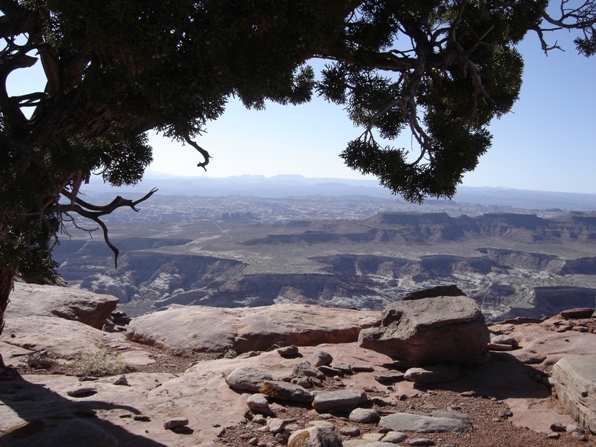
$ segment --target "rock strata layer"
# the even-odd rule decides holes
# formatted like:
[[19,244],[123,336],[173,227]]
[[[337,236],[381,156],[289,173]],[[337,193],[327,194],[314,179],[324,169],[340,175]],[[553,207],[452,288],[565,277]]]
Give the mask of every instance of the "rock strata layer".
[[554,366],[552,372],[552,378],[554,382],[554,387],[558,398],[563,404],[566,409],[576,420],[581,426],[586,428],[596,434],[596,355],[568,355],[560,359]]

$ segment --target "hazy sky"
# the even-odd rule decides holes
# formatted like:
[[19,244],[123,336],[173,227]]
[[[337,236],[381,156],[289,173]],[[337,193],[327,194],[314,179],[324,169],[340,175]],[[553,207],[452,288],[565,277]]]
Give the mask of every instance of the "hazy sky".
[[[547,57],[541,51],[537,37],[530,33],[520,47],[525,59],[524,82],[519,100],[510,114],[492,123],[493,147],[481,159],[477,170],[465,177],[464,185],[506,187],[520,189],[596,193],[596,57],[589,59],[578,56],[570,39],[564,42],[567,33],[562,33],[557,40],[566,45],[567,52],[554,51]],[[194,150],[188,146],[184,147],[156,137],[152,138],[155,160],[150,169],[171,174],[222,177],[234,175],[254,175],[299,174],[309,177],[365,178],[360,174],[345,167],[339,155],[348,141],[359,136],[362,131],[351,124],[342,108],[317,98],[308,104],[299,106],[268,105],[266,111],[249,111],[236,101],[230,103],[225,113],[219,120],[208,125],[206,134],[196,141],[214,156],[206,173],[195,165],[200,159]],[[407,138],[404,143],[408,148],[410,143]]]
[[[596,193],[596,56],[589,59],[578,56],[567,33],[561,32],[555,37],[568,51],[552,51],[547,58],[541,51],[537,37],[531,32],[519,48],[525,58],[524,81],[520,97],[510,114],[492,123],[493,146],[481,160],[477,169],[465,177],[464,186],[489,186],[551,191]],[[317,98],[310,103],[299,106],[268,105],[265,111],[248,111],[237,101],[230,102],[225,113],[219,120],[208,124],[207,133],[196,140],[198,144],[208,150],[213,157],[206,173],[195,165],[201,160],[195,150],[156,136],[151,136],[155,161],[149,168],[154,171],[177,175],[223,177],[235,175],[257,175],[298,174],[308,177],[365,178],[360,174],[345,167],[339,155],[348,141],[359,136],[363,130],[353,127],[342,108]],[[32,70],[20,70],[8,78],[8,90],[14,94],[31,92],[31,83],[40,83],[39,62]],[[400,146],[410,147],[410,138],[405,138]]]

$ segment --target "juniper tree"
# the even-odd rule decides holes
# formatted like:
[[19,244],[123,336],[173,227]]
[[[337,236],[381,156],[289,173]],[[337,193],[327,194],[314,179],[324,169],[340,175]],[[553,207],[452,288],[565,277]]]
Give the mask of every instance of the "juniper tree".
[[[139,182],[152,157],[146,134],[150,129],[198,150],[198,168],[207,168],[211,154],[199,144],[206,123],[221,116],[230,97],[239,97],[247,107],[262,108],[268,100],[286,104],[303,103],[316,93],[345,108],[351,120],[363,130],[340,154],[350,168],[376,175],[384,186],[412,201],[422,201],[426,196],[451,197],[466,172],[473,170],[490,145],[489,121],[508,112],[518,97],[522,80],[523,59],[514,46],[529,32],[535,32],[545,53],[558,47],[550,43],[548,32],[569,29],[578,31],[577,51],[589,57],[596,51],[594,29],[596,10],[595,1],[574,2],[563,0],[551,10],[547,0],[370,0],[366,1],[342,0],[158,0],[0,0],[0,236],[0,333],[15,275],[52,282],[57,278],[51,252],[64,223],[78,215],[98,223],[117,260],[118,250],[112,245],[101,217],[121,207],[134,208],[153,194],[153,189],[136,202],[119,197],[107,205],[90,204],[79,196],[80,188],[95,173],[114,186]],[[46,87],[18,96],[7,90],[7,79],[36,64],[42,65]],[[402,132],[410,132],[420,152],[414,153],[381,142],[395,140]],[[307,62],[315,57],[329,61],[318,79]]]

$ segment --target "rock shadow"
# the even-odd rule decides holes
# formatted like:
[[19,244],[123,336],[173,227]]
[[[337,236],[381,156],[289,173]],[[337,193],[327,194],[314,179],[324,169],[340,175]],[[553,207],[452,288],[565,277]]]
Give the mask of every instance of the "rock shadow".
[[[7,367],[0,370],[0,420],[4,423],[0,434],[0,447],[23,447],[66,445],[70,447],[103,446],[113,445],[109,435],[115,438],[119,447],[168,447],[147,437],[137,435],[128,431],[124,428],[96,416],[96,410],[124,410],[134,415],[141,415],[140,411],[133,406],[115,404],[103,401],[86,398],[76,401],[68,399],[42,385],[29,382],[14,369]],[[12,418],[16,419],[14,424],[7,422]]]
[[416,388],[439,389],[460,392],[474,391],[478,396],[493,397],[501,400],[509,398],[531,398],[540,399],[550,397],[551,389],[543,383],[535,379],[535,377],[542,377],[542,373],[531,366],[520,362],[514,355],[504,352],[492,352],[488,363],[481,366],[460,368],[461,374],[457,380],[450,382],[444,382]]

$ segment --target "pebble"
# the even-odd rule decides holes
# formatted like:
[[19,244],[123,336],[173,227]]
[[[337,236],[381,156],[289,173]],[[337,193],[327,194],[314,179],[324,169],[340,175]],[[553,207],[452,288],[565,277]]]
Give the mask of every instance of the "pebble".
[[362,435],[362,439],[364,440],[371,441],[379,441],[383,438],[384,434],[382,433],[366,433]]
[[357,427],[353,427],[347,426],[349,427],[342,427],[339,429],[339,433],[345,436],[347,436],[354,437],[359,435],[361,430]]
[[408,436],[404,433],[395,431],[388,431],[382,439],[383,442],[387,442],[394,443],[396,444],[406,440]]
[[280,355],[281,356],[285,358],[292,358],[297,356],[299,352],[299,348],[293,345],[289,346],[283,347],[278,349],[277,351]]
[[82,386],[78,387],[72,388],[67,391],[67,395],[68,395],[72,397],[87,397],[93,395],[97,393],[97,389],[93,387],[85,386]]
[[150,422],[151,420],[152,419],[148,416],[144,415],[137,415],[133,417],[133,420],[137,421],[146,422]]
[[374,409],[360,408],[355,408],[349,415],[349,420],[353,422],[360,423],[375,423],[379,421],[380,417],[379,413]]
[[476,397],[477,395],[477,393],[475,391],[471,390],[469,391],[465,391],[460,393],[461,396],[464,397]]
[[112,383],[115,385],[128,386],[130,386],[127,379],[125,375],[122,375]]
[[177,427],[187,426],[189,422],[188,418],[180,417],[176,417],[178,418],[173,418],[168,420],[164,422],[164,429],[169,430],[173,429]]
[[330,366],[333,361],[333,357],[328,352],[321,350],[314,352],[314,365],[315,367],[326,366]]
[[252,412],[256,413],[267,414],[265,415],[271,414],[271,411],[267,397],[267,396],[261,393],[257,393],[249,396],[246,401],[248,407]]
[[416,438],[409,441],[408,442],[409,445],[414,446],[433,446],[436,444],[431,439],[427,438]]

